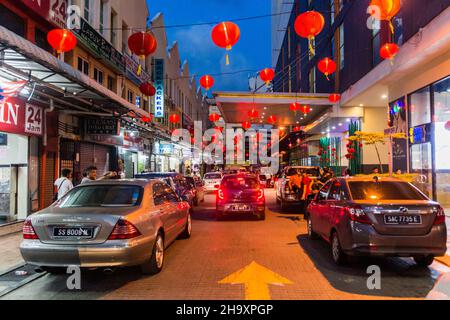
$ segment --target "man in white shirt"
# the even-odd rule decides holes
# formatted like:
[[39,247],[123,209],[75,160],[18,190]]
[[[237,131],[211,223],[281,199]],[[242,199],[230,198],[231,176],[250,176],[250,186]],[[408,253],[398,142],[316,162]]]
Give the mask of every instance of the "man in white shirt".
[[63,169],[61,174],[62,176],[55,181],[54,185],[57,189],[57,200],[61,199],[64,195],[65,195],[72,189],[73,189],[72,177],[72,173],[70,169]]

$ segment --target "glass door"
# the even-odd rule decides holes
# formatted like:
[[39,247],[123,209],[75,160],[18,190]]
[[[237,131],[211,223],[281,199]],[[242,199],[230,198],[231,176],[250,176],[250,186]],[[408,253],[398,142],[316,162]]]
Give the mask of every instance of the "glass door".
[[433,199],[433,183],[432,160],[432,147],[430,142],[425,143],[411,145],[411,168],[413,173],[420,174],[415,184],[418,188],[430,198]]

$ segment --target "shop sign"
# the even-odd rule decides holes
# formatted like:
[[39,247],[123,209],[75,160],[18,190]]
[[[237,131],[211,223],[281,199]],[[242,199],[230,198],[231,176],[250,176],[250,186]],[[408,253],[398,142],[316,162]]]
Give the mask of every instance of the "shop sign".
[[155,59],[154,67],[155,75],[155,79],[154,83],[156,91],[155,98],[155,112],[154,114],[155,118],[164,118],[164,74],[165,76],[164,69],[164,59]]
[[28,135],[34,135],[41,136],[43,132],[43,111],[40,107],[30,104],[28,104],[23,100],[16,98],[6,98],[0,101],[0,131],[4,132]]
[[407,172],[408,170],[407,151],[408,153],[407,146],[407,140],[405,139],[398,139],[394,138],[393,140],[392,138],[392,163],[393,171],[401,170],[403,172]]
[[62,28],[66,28],[66,21],[68,4],[68,0],[21,0],[26,6],[51,23],[56,26]]
[[124,140],[123,147],[130,150],[135,151],[139,151],[143,152],[145,150],[144,147],[144,142],[142,138],[138,137],[133,137],[125,135],[124,138]]
[[119,72],[125,72],[125,65],[123,55],[119,52],[99,33],[85,20],[81,17],[81,24],[80,29],[76,29],[75,33],[80,41],[95,54],[106,63],[108,63]]
[[143,70],[141,71],[141,75],[138,75],[139,65],[137,61],[127,54],[124,54],[123,57],[126,68],[126,74],[128,78],[138,86],[142,83],[147,82],[151,82],[151,77],[147,72]]
[[86,135],[84,139],[85,141],[92,142],[100,144],[116,146],[123,146],[124,142],[124,140],[123,136],[102,135],[89,134],[91,135]]
[[167,154],[173,154],[174,152],[174,148],[173,144],[169,143],[167,143],[161,142],[159,146],[160,146],[160,152],[158,153],[166,155]]
[[86,118],[86,134],[101,135],[120,135],[120,124],[118,119],[112,118]]
[[413,144],[419,144],[429,142],[431,139],[431,126],[430,124],[427,124],[419,126],[411,128],[410,127],[409,134],[410,142]]

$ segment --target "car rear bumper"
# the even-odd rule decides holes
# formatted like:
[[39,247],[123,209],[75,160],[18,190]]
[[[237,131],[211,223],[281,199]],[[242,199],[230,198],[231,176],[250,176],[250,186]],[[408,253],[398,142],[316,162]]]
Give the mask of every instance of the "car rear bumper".
[[54,267],[66,267],[72,265],[83,267],[95,268],[100,267],[112,267],[140,265],[150,259],[154,243],[154,237],[130,241],[123,241],[119,240],[107,241],[105,243],[92,245],[63,245],[45,244],[38,240],[24,240],[20,246],[20,251],[26,263],[39,266]]
[[206,185],[204,187],[204,191],[207,192],[214,192],[218,190],[218,188],[213,187],[215,186],[210,186]]
[[446,252],[447,233],[445,225],[433,226],[430,232],[426,235],[414,236],[396,236],[379,234],[372,226],[358,223],[356,223],[352,229],[352,235],[353,241],[349,248],[344,248],[345,252],[350,255],[362,255],[385,256],[403,256],[407,257],[419,255],[426,255],[443,256]]
[[231,206],[239,203],[232,203],[234,204],[230,204],[216,205],[216,212],[223,215],[235,215],[239,214],[243,215],[247,214],[254,215],[258,215],[265,212],[266,206],[265,208],[265,204],[251,204],[245,203],[250,206],[250,210],[240,211],[235,211],[231,209]]

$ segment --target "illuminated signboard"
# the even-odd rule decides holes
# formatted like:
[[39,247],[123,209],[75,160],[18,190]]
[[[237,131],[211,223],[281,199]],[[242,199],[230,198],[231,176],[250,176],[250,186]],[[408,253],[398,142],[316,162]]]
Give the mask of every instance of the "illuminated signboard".
[[431,137],[431,128],[430,124],[427,124],[419,126],[412,128],[410,128],[409,133],[410,142],[413,144],[417,144],[429,142]]
[[155,79],[154,83],[156,91],[155,98],[155,110],[154,114],[155,118],[164,118],[164,59],[155,59],[155,74]]

